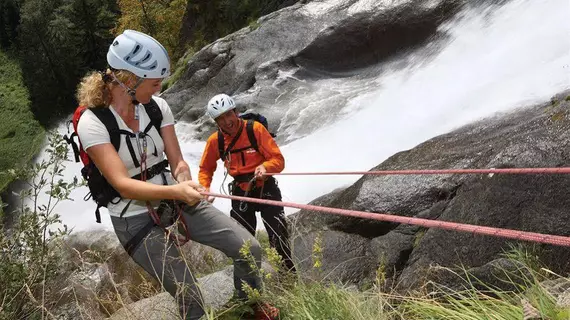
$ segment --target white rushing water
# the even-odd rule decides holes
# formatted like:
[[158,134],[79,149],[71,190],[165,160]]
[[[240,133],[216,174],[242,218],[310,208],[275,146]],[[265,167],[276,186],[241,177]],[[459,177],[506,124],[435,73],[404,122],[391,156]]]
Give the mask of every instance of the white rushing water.
[[[567,16],[570,11],[570,0],[532,1],[513,0],[501,7],[473,8],[465,10],[453,20],[440,27],[448,36],[447,40],[438,43],[439,49],[435,55],[425,55],[426,47],[406,57],[410,67],[384,72],[367,81],[368,91],[362,93],[362,80],[345,79],[340,95],[344,95],[347,102],[341,112],[342,118],[282,147],[286,162],[286,171],[322,171],[367,170],[399,151],[408,149],[430,138],[486,116],[549,99],[552,95],[570,87],[570,21]],[[349,176],[299,177],[279,177],[284,200],[305,203],[336,188],[348,185],[358,178]],[[80,188],[72,194],[76,201],[60,204],[58,209],[67,225],[78,230],[101,228],[111,229],[110,220],[103,209],[103,225],[94,223],[94,203],[81,200],[88,190]],[[189,139],[192,125],[179,122],[176,126],[184,154],[192,169],[193,176],[197,177],[198,164],[205,143]],[[312,112],[327,112],[322,102],[316,96],[338,84],[339,79],[318,81],[313,84],[321,89],[305,95],[302,100],[309,101],[315,95],[314,101],[302,112],[306,115]],[[79,174],[80,165],[71,162],[64,173],[68,177]],[[223,177],[223,171],[218,167],[213,185],[217,192]],[[229,201],[218,199],[214,205],[229,213]]]

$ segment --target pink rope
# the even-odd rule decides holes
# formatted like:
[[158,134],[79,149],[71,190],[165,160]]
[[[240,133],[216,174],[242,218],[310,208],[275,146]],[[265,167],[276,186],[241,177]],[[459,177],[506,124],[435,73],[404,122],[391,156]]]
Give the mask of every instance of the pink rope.
[[[490,227],[435,220],[411,217],[405,217],[383,213],[374,213],[352,210],[333,208],[321,206],[299,204],[295,203],[253,198],[246,197],[232,196],[206,192],[201,192],[202,195],[241,201],[277,206],[281,206],[346,216],[413,225],[429,228],[437,228],[447,230],[458,231],[504,238],[570,247],[570,237],[515,230]],[[565,169],[570,171],[570,168]]]

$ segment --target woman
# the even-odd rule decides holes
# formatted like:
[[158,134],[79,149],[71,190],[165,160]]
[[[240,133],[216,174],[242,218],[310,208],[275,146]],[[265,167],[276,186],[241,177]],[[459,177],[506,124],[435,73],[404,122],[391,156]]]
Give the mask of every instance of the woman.
[[[239,297],[245,299],[246,295],[242,289],[242,281],[254,288],[261,287],[258,275],[240,255],[239,250],[247,241],[251,244],[250,249],[259,267],[260,263],[260,246],[253,236],[233,220],[202,199],[200,186],[192,180],[188,164],[184,161],[175,132],[173,115],[166,101],[152,95],[161,89],[161,81],[170,74],[169,56],[163,46],[153,38],[143,33],[127,30],[116,38],[108,50],[107,59],[110,68],[103,72],[90,74],[82,80],[77,93],[80,104],[92,108],[110,108],[121,131],[121,143],[118,152],[110,142],[110,134],[93,109],[86,110],[79,120],[77,132],[83,147],[93,162],[110,184],[122,196],[108,205],[113,226],[120,241],[135,261],[150,274],[159,280],[165,289],[178,300],[180,313],[184,319],[199,319],[204,313],[201,294],[196,281],[172,240],[166,233],[165,225],[156,225],[151,215],[157,212],[165,215],[177,211],[167,200],[175,200],[182,204],[179,218],[186,222],[187,230],[191,240],[219,249],[234,260],[234,283]],[[141,104],[148,104],[153,98],[162,115],[159,133],[150,123],[151,118]],[[161,166],[166,156],[172,175]],[[137,175],[146,177],[146,182],[131,178]]]

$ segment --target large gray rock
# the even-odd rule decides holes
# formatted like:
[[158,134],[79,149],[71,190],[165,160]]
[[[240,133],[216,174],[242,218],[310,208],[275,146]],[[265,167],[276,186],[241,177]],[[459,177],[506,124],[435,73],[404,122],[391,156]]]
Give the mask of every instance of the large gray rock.
[[401,270],[403,269],[413,248],[414,243],[416,238],[415,233],[415,228],[402,228],[390,232],[385,235],[372,239],[370,242],[369,256],[376,258],[374,262],[383,269],[386,277],[391,277]]
[[[458,195],[452,200],[440,219],[444,221],[456,221],[470,224],[554,234],[567,235],[570,229],[570,223],[566,218],[570,202],[565,192],[570,186],[570,181],[564,175],[534,175],[532,176],[500,176],[488,177],[464,186],[458,191]],[[405,272],[416,279],[420,271],[432,264],[451,266],[462,264],[468,266],[479,266],[505,251],[513,241],[485,236],[434,229],[429,229],[408,261],[409,265]],[[553,257],[552,252],[543,256],[550,267],[558,270],[568,268],[567,262]],[[557,247],[547,247],[547,251],[557,252],[561,257],[568,257],[570,253],[568,249]],[[403,286],[407,281],[402,281]]]
[[178,305],[172,296],[169,293],[165,292],[155,296],[137,301],[124,307],[116,312],[108,319],[111,320],[125,320],[130,319],[135,320],[179,320],[180,316],[178,310]]
[[[228,266],[222,270],[197,279],[203,296],[205,305],[215,310],[221,308],[224,304],[230,300],[234,293],[233,270],[233,266]],[[262,262],[262,273],[267,274],[273,274],[274,272],[273,268],[266,262]]]
[[[163,97],[168,101],[177,118],[196,123],[197,137],[202,139],[211,133],[213,123],[205,117],[205,106],[209,98],[220,92],[235,95],[240,110],[251,109],[262,112],[268,118],[270,127],[279,131],[278,139],[286,141],[289,127],[303,127],[296,131],[297,137],[305,135],[325,123],[332,123],[348,99],[333,90],[327,90],[311,104],[324,100],[314,117],[309,117],[299,126],[297,117],[302,110],[290,110],[291,102],[315,90],[313,83],[317,79],[346,76],[346,71],[373,65],[406,52],[410,49],[431,39],[437,32],[437,26],[454,14],[462,1],[456,0],[437,0],[428,2],[421,0],[387,1],[349,0],[345,1],[326,0],[296,4],[260,18],[256,27],[247,27],[206,46],[191,58],[182,77],[170,88],[163,93]],[[375,76],[378,72],[371,72],[364,78]]]
[[[131,259],[120,244],[114,232],[108,231],[90,231],[73,233],[65,240],[65,254],[68,268],[66,280],[58,290],[59,302],[54,313],[62,319],[75,318],[86,315],[93,319],[102,318],[104,313],[113,313],[126,305],[131,305],[134,301],[138,301],[161,290],[160,285]],[[228,258],[218,250],[193,242],[189,242],[182,249],[185,259],[196,276],[213,273],[228,264]],[[218,307],[227,301],[233,289],[233,279],[226,284],[224,279],[219,279],[223,273],[207,276],[213,279],[204,278],[204,294],[207,304]],[[134,304],[134,310],[122,312],[146,313],[149,307],[139,308],[140,304]],[[149,313],[153,316],[159,314],[162,308],[155,313]],[[152,305],[152,298],[148,304]]]
[[[570,189],[570,180],[562,174],[494,175],[365,176],[348,188],[322,197],[317,202],[322,205],[373,212],[390,213],[400,215],[561,235],[570,235],[570,222],[567,218],[570,201],[566,191]],[[481,121],[429,140],[412,149],[393,156],[372,170],[466,168],[547,167],[570,166],[570,156],[568,145],[570,140],[569,91],[554,97],[551,102],[527,108]],[[394,224],[313,212],[301,211],[293,218],[301,243],[304,237],[310,241],[318,230],[343,232],[371,239],[369,256],[376,261],[389,261],[388,267],[395,269],[400,289],[416,288],[433,279],[429,270],[431,266],[479,268],[496,259],[516,241],[501,238],[437,229],[408,228],[411,233],[398,234],[402,227]],[[570,271],[570,249],[563,247],[543,245],[539,256],[553,271],[562,272]],[[483,268],[478,271],[480,275],[488,274],[492,268]],[[337,261],[337,256],[324,256],[325,260]],[[370,270],[360,270],[360,274],[372,274]],[[446,278],[440,274],[438,279],[445,282]],[[363,264],[362,269],[369,268],[369,264]]]
[[[115,320],[124,319],[179,319],[177,302],[166,291],[155,296],[138,301],[128,305],[114,313],[109,319]],[[203,298],[204,307],[216,310],[219,309],[230,300],[234,293],[233,274],[233,266],[229,266],[222,270],[197,279]],[[267,264],[263,262],[262,267],[265,272],[273,272],[272,268]]]
[[234,292],[233,273],[233,267],[231,266],[220,271],[210,274],[198,279],[200,289],[201,289],[205,305],[209,306],[214,309],[218,309],[224,305],[232,297]]
[[76,270],[66,279],[64,288],[60,289],[57,293],[59,297],[58,302],[52,313],[59,319],[78,319],[82,318],[97,319],[104,319],[105,315],[100,308],[98,301],[98,296],[105,284],[109,282],[111,276],[106,264],[96,265],[87,266],[83,269]]
[[426,272],[415,273],[407,268],[399,278],[397,284],[399,288],[404,288],[417,287],[420,285],[426,285],[428,291],[434,296],[449,294],[470,290],[490,291],[491,290],[517,292],[531,284],[534,278],[531,270],[521,262],[507,258],[498,258],[478,267],[468,268],[463,267],[451,268],[438,265],[431,265]]
[[373,269],[374,263],[367,254],[369,246],[369,240],[358,235],[347,234],[341,232],[324,230],[320,232],[313,232],[296,237],[293,242],[293,253],[298,271],[302,277],[310,278],[314,280],[322,280],[338,282],[345,284],[353,284],[358,283],[369,276],[369,272]]
[[[169,293],[164,292],[155,296],[141,300],[126,306],[112,315],[111,319],[179,319],[177,302]],[[218,309],[226,303],[233,295],[233,267],[228,267],[222,270],[197,279],[203,296],[205,306],[215,309]]]

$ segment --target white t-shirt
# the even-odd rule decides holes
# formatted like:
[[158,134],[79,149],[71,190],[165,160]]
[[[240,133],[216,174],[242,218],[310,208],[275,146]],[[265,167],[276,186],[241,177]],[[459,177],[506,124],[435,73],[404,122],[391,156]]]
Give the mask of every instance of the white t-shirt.
[[[111,143],[109,133],[104,125],[92,111],[86,110],[81,117],[77,127],[77,132],[84,151],[93,146],[106,143]],[[140,167],[136,168],[131,155],[127,146],[126,139],[130,139],[138,161],[140,162],[140,153],[143,149],[143,140],[121,134],[121,143],[118,153],[128,172],[131,177],[140,174]],[[153,126],[148,133],[149,137],[146,137],[147,143],[147,169],[165,160],[164,147],[164,143],[159,133]],[[157,103],[162,113],[163,119],[161,123],[161,127],[169,126],[174,124],[174,117],[167,103],[164,99],[157,97],[152,97]],[[123,217],[131,216],[147,212],[146,201],[141,201],[133,200],[124,214]],[[116,204],[109,203],[108,208],[110,215],[118,217],[130,199],[122,199]],[[143,131],[150,122],[150,118],[146,112],[143,104],[137,106],[139,114],[139,130]],[[125,123],[111,105],[110,108],[117,121],[119,129],[133,132]],[[161,175],[157,175],[146,181],[155,184],[164,184]],[[174,180],[170,174],[166,175],[168,184],[175,184]],[[159,205],[159,201],[151,202],[155,208]],[[158,156],[153,155],[156,146]],[[137,141],[140,140],[140,149]],[[118,198],[112,201],[117,202]]]

